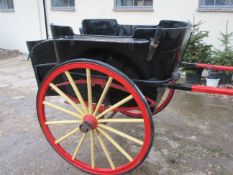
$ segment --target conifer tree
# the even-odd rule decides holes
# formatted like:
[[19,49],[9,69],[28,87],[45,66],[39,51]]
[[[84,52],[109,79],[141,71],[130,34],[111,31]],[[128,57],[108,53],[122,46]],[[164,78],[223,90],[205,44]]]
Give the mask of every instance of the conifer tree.
[[207,31],[202,31],[200,28],[200,27],[203,23],[204,22],[200,21],[196,23],[195,24],[195,20],[193,20],[192,28],[193,32],[192,34],[188,45],[183,59],[184,62],[197,63],[209,63],[209,62],[211,58],[211,51],[212,45],[206,44],[204,40],[209,36],[209,32]]

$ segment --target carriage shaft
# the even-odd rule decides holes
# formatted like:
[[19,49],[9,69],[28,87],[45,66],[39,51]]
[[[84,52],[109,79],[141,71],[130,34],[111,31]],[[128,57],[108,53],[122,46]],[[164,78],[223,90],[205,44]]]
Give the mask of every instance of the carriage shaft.
[[217,65],[206,64],[200,63],[192,63],[182,62],[181,66],[186,68],[190,68],[203,69],[210,69],[218,71],[226,71],[233,72],[233,66],[229,66]]
[[214,94],[224,95],[233,96],[233,89],[229,88],[218,88],[205,86],[199,85],[183,84],[168,84],[167,86],[172,89],[188,91],[197,92],[203,93]]

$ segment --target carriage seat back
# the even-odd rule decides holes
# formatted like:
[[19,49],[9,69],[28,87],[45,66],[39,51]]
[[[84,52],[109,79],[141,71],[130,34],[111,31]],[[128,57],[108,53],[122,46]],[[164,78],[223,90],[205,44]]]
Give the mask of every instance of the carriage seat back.
[[51,32],[53,38],[63,37],[65,36],[74,35],[73,29],[71,27],[67,26],[63,26],[55,25],[51,24],[50,26]]
[[140,38],[146,38],[148,35],[149,30],[153,29],[153,33],[152,36],[154,34],[156,27],[157,26],[141,25],[124,25],[118,24],[118,23],[116,19],[84,19],[82,23],[82,27],[80,30],[81,32],[79,33],[90,35],[100,35],[119,36],[124,36]]
[[84,34],[95,35],[108,35],[117,36],[119,32],[119,26],[116,20],[114,19],[87,19],[82,21],[83,32]]

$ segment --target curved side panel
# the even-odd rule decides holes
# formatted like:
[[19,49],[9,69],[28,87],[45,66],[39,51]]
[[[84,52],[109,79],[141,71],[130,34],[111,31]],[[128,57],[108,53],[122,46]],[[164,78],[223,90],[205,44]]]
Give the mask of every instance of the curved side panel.
[[158,46],[155,51],[154,54],[152,61],[153,63],[154,76],[160,80],[162,80],[170,78],[173,72],[176,68],[181,60],[183,56],[191,34],[191,25],[188,23],[176,21],[161,21],[159,25],[159,38],[154,38],[154,40],[158,40]]
[[[36,46],[32,51],[32,61],[35,71],[38,83],[39,85],[46,75],[56,64],[74,59],[81,58],[87,58],[104,62],[109,64],[113,66],[119,70],[123,72],[132,79],[148,79],[152,78],[152,65],[146,61],[147,50],[148,46],[144,44],[139,44],[131,45],[123,43],[99,43],[98,45],[95,43],[87,41],[67,40],[49,40],[41,43]],[[141,83],[139,86],[140,88],[145,94],[155,100],[157,92],[155,88],[151,88],[151,86],[145,85]]]
[[[146,57],[148,50],[148,43],[138,43],[104,42],[98,42],[94,40],[72,40],[74,39],[60,40],[50,40],[42,43],[34,49],[34,55],[37,61],[39,56],[41,61],[43,59],[43,63],[38,64],[43,64],[48,61],[52,59],[54,63],[54,57],[57,58],[55,62],[60,63],[74,59],[81,58],[87,58],[102,61],[114,66],[120,70],[125,73],[133,79],[135,78],[144,79],[148,79],[152,78],[152,68],[150,63],[146,61]],[[134,76],[129,74],[128,68],[136,71],[138,76]],[[46,54],[40,53],[45,50]],[[47,56],[48,60],[45,59]]]

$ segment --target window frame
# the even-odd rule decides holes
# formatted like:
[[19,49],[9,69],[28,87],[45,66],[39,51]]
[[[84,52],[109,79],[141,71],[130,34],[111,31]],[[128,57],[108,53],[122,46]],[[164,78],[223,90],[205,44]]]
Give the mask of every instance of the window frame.
[[76,0],[72,0],[74,1],[74,6],[60,6],[62,7],[57,6],[53,6],[53,0],[50,0],[51,6],[51,10],[54,11],[75,11],[75,6],[76,8],[75,1]]
[[[199,0],[198,11],[202,12],[215,11],[232,12],[233,10],[233,6],[231,7],[224,6],[218,5],[202,5],[202,1],[204,0]],[[216,0],[215,1],[216,3]]]
[[117,11],[153,11],[154,9],[153,4],[154,6],[154,0],[150,0],[152,1],[152,6],[118,6],[117,4],[117,0],[114,0],[114,9],[112,10]]
[[[15,12],[15,9],[14,0],[11,0],[12,2],[13,8],[9,8],[5,9],[7,8],[3,9],[1,6],[1,2],[0,5],[0,12]],[[8,0],[6,0],[8,1],[10,0]]]

